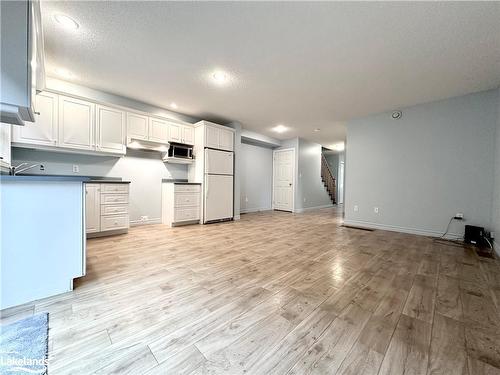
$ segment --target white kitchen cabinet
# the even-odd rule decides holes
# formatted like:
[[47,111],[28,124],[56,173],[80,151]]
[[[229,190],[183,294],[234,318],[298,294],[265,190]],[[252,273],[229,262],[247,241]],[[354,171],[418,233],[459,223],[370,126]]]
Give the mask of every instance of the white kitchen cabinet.
[[170,226],[199,223],[200,219],[201,184],[196,184],[170,183],[162,183],[162,223]]
[[85,209],[86,229],[86,233],[95,233],[100,231],[100,220],[101,216],[100,199],[100,184],[85,184]]
[[136,139],[147,140],[149,136],[149,131],[148,133],[149,125],[149,118],[143,115],[127,112],[127,137]]
[[219,137],[220,131],[219,133],[219,128],[213,126],[207,125],[205,127],[205,147],[207,147],[217,149],[219,148]]
[[126,153],[125,142],[126,135],[125,114],[123,111],[113,108],[100,105],[96,105],[96,150],[98,151],[122,154],[122,155]]
[[219,128],[219,148],[223,150],[232,151],[233,151],[234,147],[234,133],[232,130]]
[[168,143],[169,134],[169,130],[168,121],[157,118],[149,117],[149,140],[152,141],[164,143]]
[[205,127],[205,147],[230,151],[234,151],[234,133],[232,129],[224,129],[223,127],[206,124]]
[[184,126],[184,136],[183,143],[190,145],[194,145],[194,128],[189,126]]
[[9,168],[11,165],[11,130],[12,128],[10,124],[0,123],[0,167]]
[[70,97],[63,96],[59,96],[59,112],[58,145],[60,147],[85,150],[95,150],[95,142],[94,138],[95,124],[95,104],[90,102]]
[[18,143],[22,143],[38,145],[53,146],[57,145],[58,115],[58,95],[48,92],[43,92],[35,95],[35,104],[38,114],[35,114],[35,123],[26,123],[25,126],[16,126],[13,130],[13,142]]
[[169,141],[171,142],[182,143],[183,128],[181,124],[170,123],[169,126]]
[[114,183],[104,182],[102,183],[86,183],[86,232],[93,237],[125,232],[129,227],[129,183]]

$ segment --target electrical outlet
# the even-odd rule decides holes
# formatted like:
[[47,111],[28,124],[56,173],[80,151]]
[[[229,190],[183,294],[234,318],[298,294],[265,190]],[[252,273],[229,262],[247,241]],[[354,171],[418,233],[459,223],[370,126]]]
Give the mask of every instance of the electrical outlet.
[[40,171],[44,171],[45,169],[44,165],[42,163],[39,167]]
[[73,168],[73,173],[79,173],[79,166],[77,165],[73,165],[72,170]]
[[355,205],[354,208],[354,212],[358,212],[359,210],[359,209],[358,205]]
[[464,214],[459,212],[460,213],[456,213],[455,215],[455,219],[461,220],[464,219]]
[[245,197],[245,202],[248,202],[248,197]]
[[140,218],[141,221],[148,221],[149,219],[150,218],[146,215],[142,216]]
[[379,212],[379,207],[374,207],[374,213],[378,214]]

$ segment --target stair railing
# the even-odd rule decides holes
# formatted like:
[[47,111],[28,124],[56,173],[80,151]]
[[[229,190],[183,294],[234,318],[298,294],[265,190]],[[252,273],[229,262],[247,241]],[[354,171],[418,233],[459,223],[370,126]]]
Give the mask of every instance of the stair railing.
[[336,180],[332,173],[329,165],[323,153],[321,156],[321,176],[324,184],[328,192],[333,203],[336,204]]

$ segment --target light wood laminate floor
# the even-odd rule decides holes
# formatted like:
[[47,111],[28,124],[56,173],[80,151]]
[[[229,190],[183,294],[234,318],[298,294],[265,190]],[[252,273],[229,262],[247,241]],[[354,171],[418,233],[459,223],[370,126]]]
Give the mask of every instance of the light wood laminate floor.
[[161,225],[135,227],[126,235],[88,240],[88,275],[77,281],[73,292],[4,311],[1,318],[4,323],[32,314],[46,311],[50,313],[49,345],[50,355],[49,374],[422,374],[500,374],[500,266],[495,260],[479,258],[472,249],[437,242],[429,238],[382,231],[366,231],[344,228],[335,209],[325,209],[299,214],[269,212],[243,215],[239,222],[171,228]]

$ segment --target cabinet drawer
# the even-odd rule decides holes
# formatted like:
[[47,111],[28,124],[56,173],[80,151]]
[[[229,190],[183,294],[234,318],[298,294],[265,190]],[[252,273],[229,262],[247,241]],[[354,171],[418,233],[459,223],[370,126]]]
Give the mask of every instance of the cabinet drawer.
[[129,216],[127,215],[115,215],[113,216],[107,216],[101,217],[101,231],[120,229],[125,229],[129,227]]
[[128,194],[107,193],[101,193],[101,204],[127,204],[128,202]]
[[200,192],[201,186],[199,185],[177,185],[177,183],[174,187],[174,191],[177,193],[178,192]]
[[128,207],[127,203],[122,205],[101,205],[101,215],[124,215],[128,214]]
[[176,208],[174,214],[174,221],[177,222],[196,220],[199,220],[200,216],[200,211],[199,207],[193,207],[189,208]]
[[190,206],[199,206],[200,198],[200,194],[198,193],[177,193],[179,194],[175,194],[174,201],[175,201],[174,205],[175,207]]
[[104,193],[128,193],[128,184],[116,184],[112,183],[110,184],[101,184],[101,192]]

